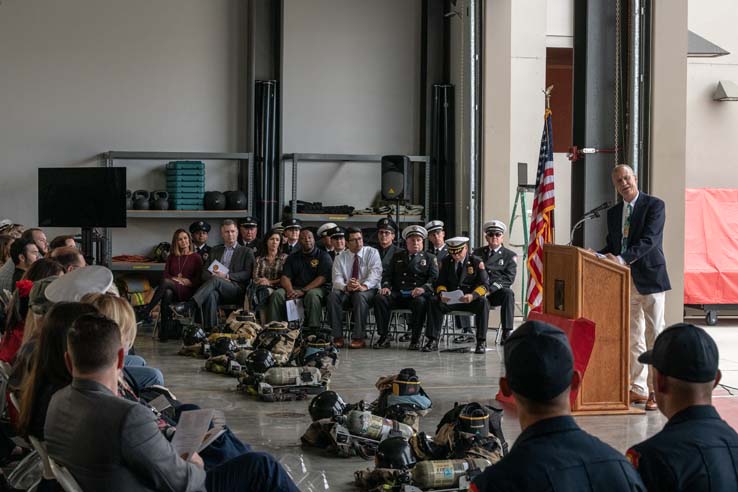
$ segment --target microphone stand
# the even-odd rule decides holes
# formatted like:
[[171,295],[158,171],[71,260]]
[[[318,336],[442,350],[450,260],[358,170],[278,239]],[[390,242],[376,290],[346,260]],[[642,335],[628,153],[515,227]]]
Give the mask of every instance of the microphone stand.
[[595,212],[593,213],[584,215],[579,221],[575,223],[570,233],[570,242],[566,245],[571,246],[573,242],[573,238],[576,231],[588,220],[601,217],[599,212]]

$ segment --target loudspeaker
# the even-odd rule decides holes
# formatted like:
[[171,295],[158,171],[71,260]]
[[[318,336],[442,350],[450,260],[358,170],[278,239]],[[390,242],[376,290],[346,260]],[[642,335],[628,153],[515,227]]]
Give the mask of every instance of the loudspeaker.
[[382,167],[381,178],[381,185],[382,197],[387,200],[403,200],[410,199],[408,187],[410,160],[408,156],[398,155],[388,155],[382,157],[381,163]]

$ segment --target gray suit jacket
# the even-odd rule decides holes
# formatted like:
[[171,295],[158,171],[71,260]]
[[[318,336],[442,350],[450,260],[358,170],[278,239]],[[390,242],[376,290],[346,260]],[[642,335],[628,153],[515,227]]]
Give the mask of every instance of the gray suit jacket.
[[[251,280],[255,259],[252,249],[237,243],[231,261],[228,274],[230,279],[238,284],[243,289],[247,288]],[[214,260],[222,261],[223,255],[225,250],[225,246],[221,244],[214,247],[210,252],[208,260],[204,265],[202,277],[203,284],[213,275],[207,270]]]
[[113,492],[142,491],[204,491],[206,472],[196,465],[182,460],[159,430],[153,413],[142,405],[124,399],[112,394],[108,388],[94,381],[75,379],[72,384],[56,392],[50,402],[45,425],[45,438],[49,455],[56,461],[68,468],[83,490],[90,491],[104,490]]

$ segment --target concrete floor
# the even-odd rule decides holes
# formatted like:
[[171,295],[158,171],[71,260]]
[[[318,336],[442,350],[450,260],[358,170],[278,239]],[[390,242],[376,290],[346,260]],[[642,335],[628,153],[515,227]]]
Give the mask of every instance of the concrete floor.
[[[236,379],[202,371],[204,360],[175,355],[179,345],[175,342],[158,343],[145,333],[141,333],[136,344],[137,352],[146,358],[150,366],[161,368],[165,375],[167,385],[181,401],[224,411],[229,425],[239,438],[260,450],[268,451],[278,457],[304,491],[353,490],[353,473],[372,464],[359,458],[343,459],[326,455],[317,450],[301,448],[299,438],[311,421],[307,412],[308,401],[269,403],[259,402],[235,390]],[[377,351],[369,349],[341,351],[338,368],[331,382],[331,389],[337,391],[348,403],[363,400],[372,401],[378,395],[373,385],[379,376],[396,373],[404,367],[414,367],[418,373],[424,388],[433,401],[433,409],[421,423],[421,430],[433,434],[438,420],[457,402],[491,402],[498,389],[498,379],[503,371],[501,347],[493,348],[484,356],[471,354],[445,353],[432,354],[406,351],[403,347]],[[659,431],[666,420],[657,411],[643,415],[578,417],[577,421],[586,430],[621,451]],[[738,322],[734,319],[720,319],[718,326],[708,329],[721,349],[721,367],[726,385],[738,389]],[[715,393],[715,403],[722,416],[738,429],[738,397],[730,396],[729,391],[738,395],[738,391],[718,388]],[[511,445],[521,432],[513,409],[506,409],[503,427],[506,438]],[[703,319],[691,319],[696,324],[704,323]]]

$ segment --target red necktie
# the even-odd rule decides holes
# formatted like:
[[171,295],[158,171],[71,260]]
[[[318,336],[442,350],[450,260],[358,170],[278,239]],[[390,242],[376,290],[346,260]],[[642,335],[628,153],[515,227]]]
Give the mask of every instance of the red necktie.
[[351,277],[358,280],[359,278],[359,258],[357,254],[356,256],[355,254],[352,268]]

